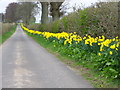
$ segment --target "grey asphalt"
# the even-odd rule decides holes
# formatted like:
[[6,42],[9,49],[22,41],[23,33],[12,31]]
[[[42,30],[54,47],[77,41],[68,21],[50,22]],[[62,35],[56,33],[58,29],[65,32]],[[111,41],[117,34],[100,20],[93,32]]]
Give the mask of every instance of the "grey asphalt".
[[5,88],[92,88],[92,87],[86,80],[73,70],[71,70],[68,66],[64,64],[53,55],[48,52],[33,40],[28,36],[24,33],[20,26],[18,26],[15,33],[13,34],[11,38],[9,38],[0,48],[0,52],[2,49],[2,87]]

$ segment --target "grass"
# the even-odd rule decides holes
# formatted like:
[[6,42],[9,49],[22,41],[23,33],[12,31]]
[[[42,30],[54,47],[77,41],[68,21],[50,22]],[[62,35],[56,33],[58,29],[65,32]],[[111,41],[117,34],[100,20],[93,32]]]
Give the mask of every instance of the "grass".
[[[103,77],[102,78],[99,74],[99,72],[95,72],[94,70],[90,69],[88,69],[90,68],[82,65],[82,64],[75,61],[59,52],[58,53],[58,48],[54,48],[56,47],[54,46],[56,42],[52,42],[52,43],[47,41],[47,40],[40,36],[36,35],[32,35],[28,33],[26,33],[30,36],[38,43],[43,47],[47,49],[49,52],[53,54],[57,57],[63,62],[68,65],[77,72],[90,82],[93,86],[93,87],[98,88],[116,88],[118,87],[118,83],[120,83],[120,82],[115,81],[113,82],[109,79],[107,79]],[[91,66],[90,63],[89,66]]]
[[0,36],[0,45],[6,41],[15,31],[16,30],[16,26],[12,26],[9,31],[6,32],[1,35]]

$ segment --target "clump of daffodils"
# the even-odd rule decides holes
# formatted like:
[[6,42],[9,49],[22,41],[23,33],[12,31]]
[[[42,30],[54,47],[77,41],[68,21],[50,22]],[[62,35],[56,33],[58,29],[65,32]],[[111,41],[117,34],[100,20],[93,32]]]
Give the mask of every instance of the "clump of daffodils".
[[64,38],[64,45],[71,44],[73,44],[74,41],[77,45],[78,44],[82,42],[84,42],[84,45],[89,45],[90,47],[94,47],[94,45],[97,45],[99,47],[98,56],[100,56],[103,54],[101,53],[107,50],[105,49],[109,49],[109,50],[108,54],[111,55],[115,52],[113,51],[118,51],[120,46],[120,39],[117,37],[116,37],[112,39],[106,39],[105,36],[94,37],[96,38],[89,36],[91,35],[87,35],[83,37],[82,37],[76,34],[76,32],[72,33],[63,32],[61,33],[57,33],[43,32],[38,31],[30,30],[29,29],[25,27],[21,24],[21,26],[23,29],[24,30],[32,34],[41,35],[45,38],[48,39],[52,37],[53,37],[59,40],[62,38]]

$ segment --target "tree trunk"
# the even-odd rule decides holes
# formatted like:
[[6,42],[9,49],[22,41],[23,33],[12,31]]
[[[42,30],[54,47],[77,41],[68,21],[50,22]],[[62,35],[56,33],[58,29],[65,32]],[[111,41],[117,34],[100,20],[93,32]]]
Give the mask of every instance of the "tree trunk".
[[53,20],[54,21],[58,20],[60,18],[59,13],[58,11],[54,11]]
[[41,23],[44,24],[48,23],[48,2],[41,2],[42,8],[42,14],[41,19]]
[[61,5],[63,2],[52,2],[50,3],[51,7],[51,11],[50,9],[51,13],[52,17],[53,17],[53,21],[58,20],[60,17],[60,9],[59,9]]
[[119,31],[120,29],[120,0],[118,3],[118,21]]
[[[118,32],[120,32],[120,1],[118,3]],[[120,33],[118,35],[120,39]]]

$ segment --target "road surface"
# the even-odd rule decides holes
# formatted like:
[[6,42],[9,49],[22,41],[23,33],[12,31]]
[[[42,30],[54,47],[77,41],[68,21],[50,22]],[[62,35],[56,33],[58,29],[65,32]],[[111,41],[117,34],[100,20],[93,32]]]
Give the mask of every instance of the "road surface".
[[29,37],[24,33],[20,26],[18,26],[15,33],[12,36],[12,37],[7,40],[0,48],[1,51],[2,49],[2,87],[5,88],[91,88],[92,86],[85,80],[79,75],[69,68],[68,67],[68,66],[64,64],[53,55],[49,53],[43,48]]

